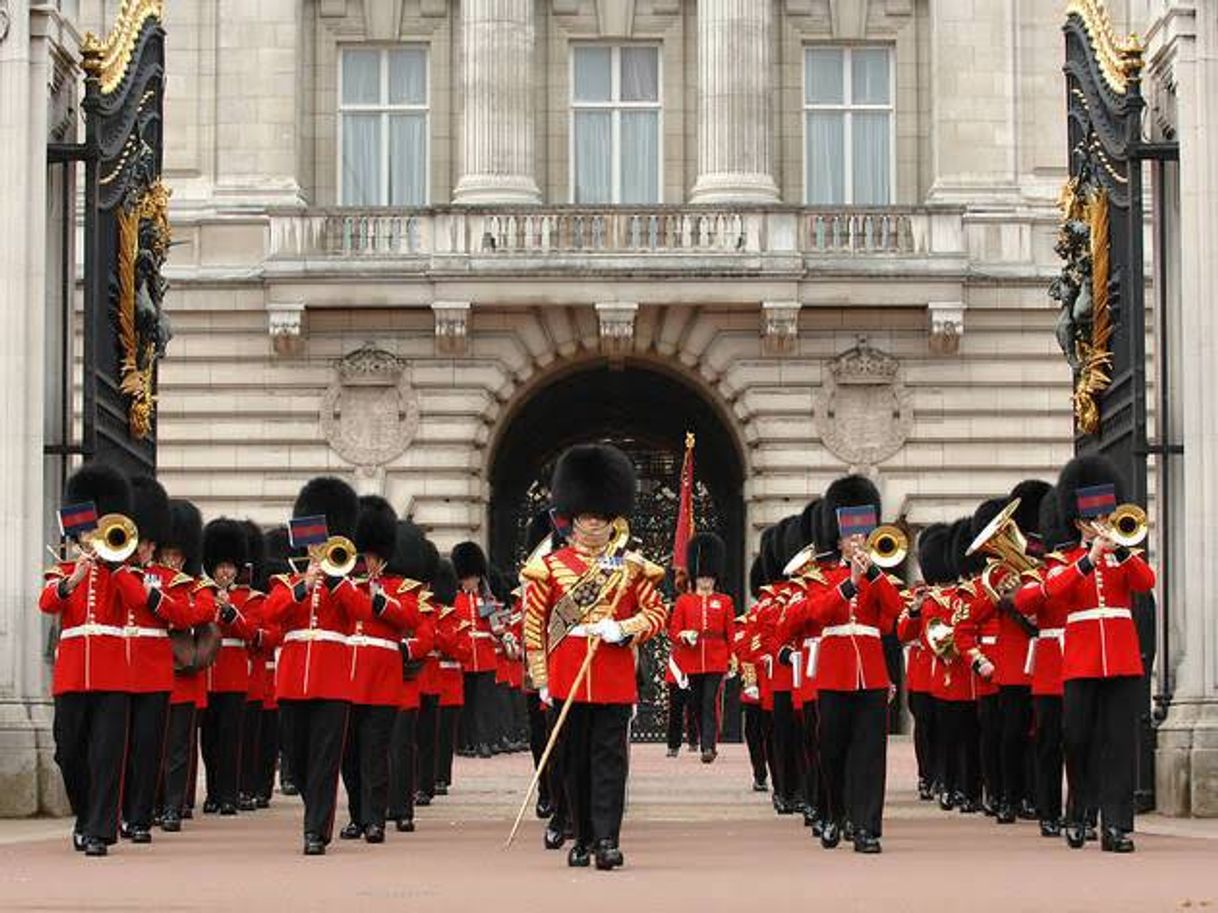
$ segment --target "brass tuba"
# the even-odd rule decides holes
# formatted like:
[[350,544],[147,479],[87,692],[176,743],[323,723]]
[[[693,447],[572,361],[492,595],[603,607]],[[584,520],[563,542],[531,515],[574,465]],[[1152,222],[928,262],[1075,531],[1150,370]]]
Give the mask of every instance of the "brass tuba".
[[886,524],[877,527],[871,531],[866,540],[866,547],[872,563],[880,568],[887,569],[897,567],[904,562],[908,552],[908,538],[904,531],[894,525]]
[[139,540],[137,527],[133,520],[121,514],[111,513],[98,518],[98,527],[82,538],[82,542],[89,551],[103,561],[114,563],[122,563],[131,557],[137,549]]
[[1026,553],[1027,541],[1012,517],[1020,504],[1020,498],[1015,498],[977,535],[966,551],[970,556],[978,552],[990,556],[993,560],[989,562],[981,575],[981,583],[987,594],[996,602],[1009,593],[1021,574],[1039,567],[1039,563]]

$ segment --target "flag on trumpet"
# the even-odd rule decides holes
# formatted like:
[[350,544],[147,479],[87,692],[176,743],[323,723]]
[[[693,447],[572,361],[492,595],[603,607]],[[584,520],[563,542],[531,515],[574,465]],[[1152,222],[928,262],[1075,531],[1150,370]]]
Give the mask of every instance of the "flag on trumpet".
[[85,502],[61,507],[58,511],[58,516],[61,533],[64,537],[78,537],[85,533],[96,529],[98,525],[98,513],[94,502]]
[[329,537],[327,522],[325,515],[316,515],[290,519],[289,538],[292,548],[297,549],[324,543]]
[[1090,519],[1111,513],[1116,508],[1116,497],[1115,486],[1111,484],[1101,484],[1078,489],[1076,495],[1076,500],[1079,516],[1085,519]]
[[852,536],[868,536],[877,525],[877,517],[874,507],[864,505],[862,506],[852,506],[837,508],[836,513],[841,538],[848,538]]

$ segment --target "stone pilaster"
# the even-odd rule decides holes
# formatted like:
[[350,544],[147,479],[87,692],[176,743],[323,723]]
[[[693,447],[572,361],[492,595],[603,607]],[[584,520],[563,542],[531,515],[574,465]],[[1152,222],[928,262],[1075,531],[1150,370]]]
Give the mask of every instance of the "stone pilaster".
[[698,7],[698,176],[689,197],[691,203],[777,202],[779,194],[772,172],[772,148],[770,100],[772,92],[771,66],[773,55],[773,3],[754,0],[700,0]]
[[534,13],[532,0],[467,0],[463,3],[461,89],[464,102],[462,171],[453,194],[455,204],[516,204],[541,201],[534,174],[534,130],[533,85]]

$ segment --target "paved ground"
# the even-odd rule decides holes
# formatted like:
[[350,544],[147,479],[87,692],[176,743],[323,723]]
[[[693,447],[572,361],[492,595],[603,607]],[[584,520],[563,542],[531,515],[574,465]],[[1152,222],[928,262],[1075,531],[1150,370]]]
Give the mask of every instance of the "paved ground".
[[1026,910],[1047,913],[1218,909],[1218,822],[1176,822],[1151,816],[1139,820],[1138,853],[1124,858],[1102,853],[1093,845],[1078,853],[1038,836],[1032,824],[1000,828],[985,819],[942,813],[910,799],[912,780],[908,743],[896,742],[892,749],[889,811],[882,857],[858,857],[845,847],[826,853],[793,818],[774,817],[766,798],[747,792],[747,766],[740,746],[727,746],[718,762],[706,768],[691,753],[669,761],[660,746],[634,746],[630,806],[623,841],[628,867],[615,873],[566,869],[565,855],[540,849],[541,824],[530,816],[512,850],[500,848],[530,772],[526,756],[460,762],[454,794],[419,812],[419,830],[376,846],[335,842],[325,859],[299,856],[299,806],[278,796],[271,809],[230,819],[196,819],[179,835],[160,835],[150,847],[121,846],[107,859],[89,860],[70,851],[63,821],[0,822],[0,911],[248,910],[423,911],[609,910],[740,911],[822,910],[847,911],[903,910],[970,911]]

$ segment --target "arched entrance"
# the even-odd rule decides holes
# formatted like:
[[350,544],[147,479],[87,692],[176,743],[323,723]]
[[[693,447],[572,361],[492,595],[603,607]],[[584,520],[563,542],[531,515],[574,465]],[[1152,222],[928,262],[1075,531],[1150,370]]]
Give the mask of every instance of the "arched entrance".
[[[518,566],[525,556],[525,529],[532,514],[549,502],[549,480],[556,459],[566,447],[576,443],[608,442],[629,453],[640,476],[640,498],[631,526],[649,558],[667,565],[670,559],[678,505],[679,479],[686,430],[697,435],[694,512],[697,530],[718,532],[727,544],[726,590],[742,605],[744,512],[742,492],[744,468],[735,437],[713,404],[701,392],[672,373],[645,362],[629,361],[621,365],[600,361],[555,376],[508,415],[493,452],[489,476],[491,485],[489,546],[492,560],[503,567]],[[643,691],[635,738],[663,737],[663,661],[652,649],[641,662]],[[724,718],[729,732],[734,728],[734,714]]]

